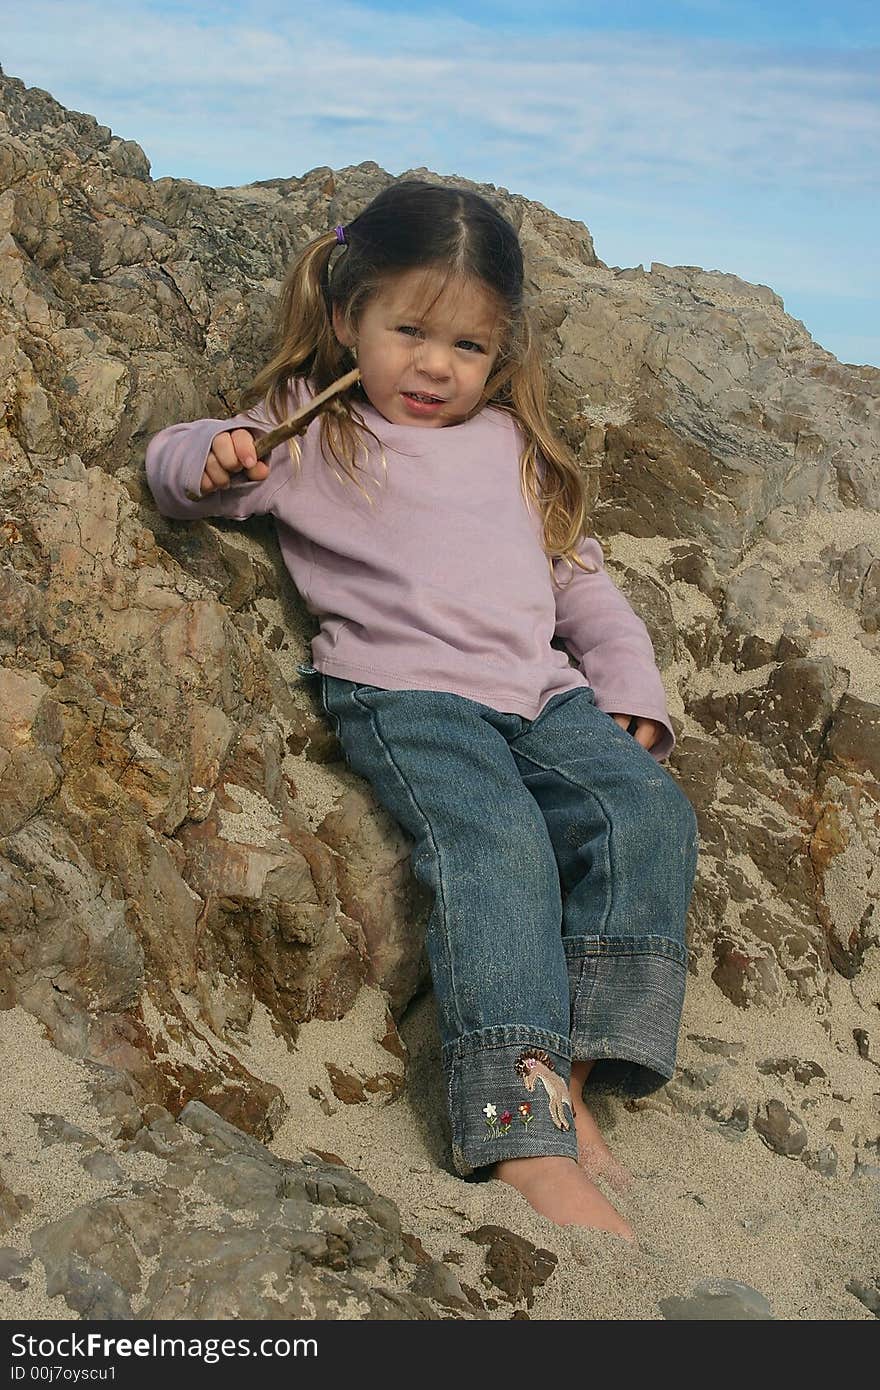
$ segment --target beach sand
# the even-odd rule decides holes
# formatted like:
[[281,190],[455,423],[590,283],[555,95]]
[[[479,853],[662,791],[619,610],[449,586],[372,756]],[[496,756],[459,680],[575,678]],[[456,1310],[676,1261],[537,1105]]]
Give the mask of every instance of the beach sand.
[[[777,1319],[866,1319],[873,1315],[845,1286],[853,1278],[869,1285],[876,1276],[880,1246],[880,1179],[852,1176],[854,1157],[875,1165],[877,1071],[847,1041],[850,1012],[857,1008],[849,982],[834,977],[829,1018],[814,1021],[800,1004],[775,1012],[734,1009],[707,979],[689,981],[679,1052],[679,1069],[714,1066],[713,1098],[747,1099],[752,1113],[764,1099],[777,1098],[804,1117],[812,1143],[833,1140],[841,1161],[833,1179],[768,1149],[753,1128],[740,1132],[671,1106],[667,1089],[635,1101],[588,1085],[586,1095],[613,1150],[636,1176],[632,1190],[624,1198],[605,1190],[638,1233],[636,1247],[608,1233],[555,1225],[532,1210],[515,1190],[497,1181],[466,1182],[452,1172],[433,999],[429,993],[412,1004],[400,1027],[409,1053],[405,1095],[392,1103],[341,1104],[332,1095],[326,1063],[369,1074],[382,1052],[376,1045],[382,998],[366,989],[341,1023],[314,1021],[302,1026],[295,1050],[277,1034],[261,1005],[254,1012],[247,1041],[236,1050],[247,1067],[282,1088],[291,1110],[270,1147],[282,1157],[297,1159],[311,1149],[333,1154],[400,1208],[403,1224],[435,1258],[450,1260],[461,1280],[497,1302],[489,1317],[508,1319],[514,1309],[485,1278],[486,1249],[466,1236],[484,1224],[499,1225],[554,1253],[559,1261],[529,1309],[531,1319],[659,1319],[661,1298],[689,1295],[704,1280],[733,1280],[763,1293]],[[31,1198],[32,1208],[4,1240],[25,1253],[31,1229],[115,1188],[83,1171],[77,1145],[42,1146],[32,1112],[51,1111],[101,1138],[130,1181],[162,1178],[162,1159],[119,1149],[91,1105],[85,1069],[53,1048],[34,1019],[19,1008],[0,1014],[5,1094],[0,1165],[8,1187]],[[38,1260],[30,1289],[18,1293],[1,1284],[4,1318],[71,1318],[61,1297],[47,1298]],[[801,1086],[788,1077],[760,1074],[754,1064],[767,1057],[795,1056],[820,1062],[828,1075]],[[707,1055],[688,1035],[744,1044],[734,1059]],[[308,1088],[320,1087],[329,1114]],[[833,1119],[843,1132],[825,1130]]]
[[[853,1276],[869,1284],[880,1259],[880,1179],[853,1178],[853,1141],[877,1138],[874,1114],[880,1075],[850,1048],[837,1051],[837,1031],[846,1039],[848,981],[837,981],[833,1038],[797,1004],[773,1014],[733,1009],[710,981],[690,980],[678,1064],[717,1062],[687,1038],[688,1032],[745,1044],[732,1066],[725,1062],[713,1095],[782,1100],[800,1111],[812,1137],[840,1115],[845,1133],[826,1133],[841,1155],[838,1177],[831,1179],[767,1148],[752,1127],[740,1134],[701,1117],[670,1111],[663,1092],[629,1103],[611,1091],[585,1091],[611,1148],[637,1178],[625,1198],[604,1189],[638,1233],[637,1248],[612,1235],[555,1225],[532,1210],[516,1191],[501,1182],[465,1182],[452,1172],[433,999],[426,995],[409,1009],[400,1029],[410,1053],[406,1096],[387,1106],[338,1104],[331,1116],[308,1094],[309,1084],[328,1090],[324,1057],[333,1024],[314,1022],[303,1026],[294,1055],[278,1040],[264,1014],[255,1016],[246,1063],[283,1088],[292,1110],[271,1146],[283,1156],[298,1157],[307,1146],[335,1153],[372,1186],[396,1200],[406,1229],[417,1234],[430,1254],[442,1259],[452,1250],[462,1257],[456,1273],[486,1296],[497,1292],[482,1282],[486,1251],[464,1237],[467,1230],[496,1223],[557,1254],[558,1266],[529,1309],[532,1319],[649,1319],[662,1317],[658,1299],[689,1294],[703,1280],[734,1280],[763,1292],[778,1319],[861,1319],[873,1316],[845,1287]],[[755,1070],[756,1060],[791,1055],[818,1060],[829,1075],[805,1086]],[[350,1065],[357,1061],[356,1020],[345,1019]],[[367,1048],[372,1019],[366,1017],[362,1040]],[[510,1307],[502,1303],[493,1316],[510,1317]],[[864,1162],[878,1161],[875,1149],[866,1151]]]

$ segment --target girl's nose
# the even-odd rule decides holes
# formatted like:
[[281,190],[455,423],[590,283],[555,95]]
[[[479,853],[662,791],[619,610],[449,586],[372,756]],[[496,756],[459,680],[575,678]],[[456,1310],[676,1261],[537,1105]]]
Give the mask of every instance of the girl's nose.
[[418,346],[415,356],[415,361],[418,368],[434,378],[442,379],[448,376],[450,372],[450,352],[443,344],[429,341],[422,341]]

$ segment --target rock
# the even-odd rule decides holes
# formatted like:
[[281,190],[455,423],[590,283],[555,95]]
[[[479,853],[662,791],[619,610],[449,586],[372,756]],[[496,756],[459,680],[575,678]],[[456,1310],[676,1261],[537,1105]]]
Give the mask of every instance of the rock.
[[713,944],[717,964],[711,977],[724,995],[740,1008],[746,1008],[753,1004],[773,1008],[783,1001],[785,990],[785,982],[777,957],[769,947],[739,942],[720,934]]
[[876,1164],[865,1163],[857,1156],[854,1163],[853,1172],[853,1177],[859,1179],[864,1179],[874,1181],[880,1179],[880,1165]]
[[826,1070],[817,1062],[789,1057],[787,1058],[768,1058],[756,1063],[757,1070],[762,1074],[782,1076],[790,1073],[794,1080],[800,1084],[807,1085],[816,1078],[828,1076]]
[[222,1153],[237,1153],[276,1166],[280,1164],[266,1147],[239,1129],[201,1101],[190,1101],[182,1109],[178,1118],[178,1124],[203,1137],[211,1148]]
[[15,1193],[3,1180],[2,1172],[0,1172],[0,1234],[4,1234],[13,1229],[23,1214],[30,1209],[30,1199],[23,1195]]
[[0,1280],[9,1284],[11,1288],[19,1292],[25,1290],[28,1286],[28,1275],[34,1258],[23,1255],[12,1247],[0,1247]]
[[856,1045],[859,1056],[863,1059],[870,1062],[880,1070],[880,1063],[872,1056],[870,1037],[866,1029],[861,1028],[857,1028],[853,1030],[853,1039]]
[[51,697],[50,692],[36,674],[0,668],[0,834],[7,835],[21,828],[60,786],[61,770],[59,759],[62,728],[60,708]]
[[403,1088],[403,1077],[397,1072],[389,1072],[364,1078],[359,1075],[348,1073],[331,1063],[327,1063],[327,1069],[333,1094],[345,1104],[354,1104],[367,1102],[371,1093],[386,1096],[389,1103],[399,1097]]
[[396,1018],[429,978],[423,946],[424,930],[431,904],[431,894],[414,878],[409,867],[411,843],[393,819],[376,802],[368,786],[364,783],[349,789],[319,826],[319,837],[336,852],[337,889],[341,908],[361,926],[370,964],[370,978],[388,992],[391,1010]]
[[[190,1102],[177,1125],[164,1114],[153,1114],[150,1132],[166,1134],[164,1175],[148,1181],[123,1182],[111,1196],[88,1202],[61,1219],[37,1228],[30,1239],[35,1253],[44,1265],[49,1295],[59,1294],[85,1319],[223,1318],[228,1319],[335,1318],[355,1315],[381,1319],[472,1318],[482,1316],[462,1288],[454,1272],[402,1232],[397,1208],[337,1161],[325,1162],[313,1154],[307,1164],[282,1159],[201,1103]],[[19,1278],[23,1269],[15,1257],[0,1258],[0,1270]]]
[[38,1133],[43,1142],[47,1146],[57,1142],[73,1143],[89,1151],[100,1147],[100,1140],[68,1121],[62,1116],[56,1114],[32,1112],[32,1117],[36,1124]]
[[776,1152],[788,1157],[796,1157],[801,1155],[807,1144],[807,1132],[798,1118],[779,1101],[769,1100],[753,1121],[754,1128],[766,1145]]
[[712,1055],[719,1055],[731,1060],[742,1054],[745,1050],[745,1044],[738,1042],[733,1042],[687,1033],[687,1039],[693,1041],[703,1051]]
[[748,1102],[742,1099],[723,1102],[708,1102],[706,1109],[711,1118],[721,1125],[737,1132],[744,1132],[748,1129],[750,1114],[750,1108]]
[[81,1162],[84,1169],[93,1177],[101,1182],[114,1183],[120,1182],[124,1176],[124,1172],[110,1154],[103,1152],[93,1152],[83,1156]]
[[414,1294],[432,1299],[444,1307],[469,1311],[473,1305],[455,1273],[439,1262],[432,1261],[430,1265],[421,1267],[416,1274],[412,1283],[412,1290]]
[[874,1280],[873,1285],[855,1278],[847,1281],[846,1288],[876,1317],[880,1317],[880,1281]]
[[543,1286],[557,1267],[557,1256],[551,1252],[537,1247],[523,1237],[495,1225],[485,1225],[463,1234],[475,1243],[487,1246],[487,1281],[502,1292],[509,1303],[524,1301],[527,1307],[533,1306],[535,1288]]
[[699,1067],[679,1067],[676,1071],[676,1080],[693,1091],[698,1092],[707,1090],[721,1077],[722,1069],[721,1063]]
[[123,1289],[103,1271],[94,1267],[75,1253],[55,1261],[47,1256],[43,1261],[46,1271],[46,1292],[50,1298],[61,1293],[69,1307],[80,1314],[82,1319],[107,1321],[126,1320],[133,1318],[130,1300]]
[[128,1297],[139,1288],[140,1272],[137,1247],[115,1201],[104,1199],[82,1206],[61,1219],[38,1228],[31,1236],[31,1246],[46,1268],[47,1284],[53,1285],[51,1293],[56,1293],[67,1286],[67,1280],[73,1270],[77,1288],[83,1288],[92,1267],[111,1281],[111,1293],[118,1288]]
[[801,1159],[807,1166],[816,1170],[826,1177],[831,1178],[836,1177],[838,1170],[838,1155],[834,1145],[828,1144],[816,1151],[804,1150],[801,1155]]
[[708,1280],[696,1286],[692,1294],[686,1297],[673,1296],[660,1300],[660,1308],[666,1320],[775,1320],[769,1303],[763,1294],[745,1284],[730,1280]]

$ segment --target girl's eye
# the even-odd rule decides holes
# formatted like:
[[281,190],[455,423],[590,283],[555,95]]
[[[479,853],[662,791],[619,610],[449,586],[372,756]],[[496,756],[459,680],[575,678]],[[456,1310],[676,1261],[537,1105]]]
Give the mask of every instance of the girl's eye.
[[[483,353],[485,350],[482,345],[471,340],[460,340],[457,346],[465,349],[470,352]],[[404,325],[398,325],[396,331],[402,334],[410,336],[418,336],[422,334],[422,329],[414,325],[402,324]]]

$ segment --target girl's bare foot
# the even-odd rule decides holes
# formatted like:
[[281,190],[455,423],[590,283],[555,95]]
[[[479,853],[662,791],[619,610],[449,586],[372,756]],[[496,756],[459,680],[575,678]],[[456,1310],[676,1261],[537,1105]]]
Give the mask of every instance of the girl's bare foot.
[[583,1085],[593,1064],[590,1060],[572,1063],[570,1089],[575,1125],[578,1141],[578,1162],[588,1176],[594,1180],[603,1175],[616,1192],[623,1194],[629,1191],[634,1180],[632,1172],[615,1158],[604,1139],[594,1118],[583,1100]]
[[560,1154],[503,1160],[494,1166],[493,1176],[514,1186],[538,1212],[559,1225],[576,1225],[612,1232],[634,1243],[636,1239],[633,1229],[604,1196],[575,1160]]

